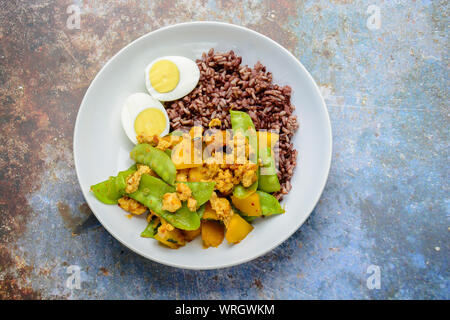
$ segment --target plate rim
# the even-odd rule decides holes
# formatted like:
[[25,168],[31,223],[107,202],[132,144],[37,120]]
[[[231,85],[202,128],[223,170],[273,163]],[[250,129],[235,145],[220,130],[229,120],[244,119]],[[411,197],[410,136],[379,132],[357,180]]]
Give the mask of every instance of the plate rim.
[[[73,152],[75,169],[77,178],[81,191],[86,202],[97,219],[100,223],[108,232],[112,236],[123,245],[137,254],[157,263],[168,266],[181,269],[198,270],[216,270],[244,264],[264,255],[273,250],[291,237],[296,232],[300,229],[312,213],[321,197],[328,180],[332,158],[332,148],[333,144],[332,135],[332,127],[327,106],[320,90],[317,84],[312,76],[303,64],[288,50],[271,38],[258,32],[243,26],[224,22],[212,21],[193,21],[174,24],[156,29],[141,36],[132,41],[123,47],[108,60],[97,73],[85,93],[78,109],[74,128],[73,139]],[[167,262],[150,256],[146,253],[132,247],[127,244],[103,223],[102,219],[99,216],[91,207],[89,197],[89,192],[86,193],[81,184],[80,175],[77,163],[77,145],[76,138],[78,134],[80,114],[85,107],[86,102],[86,98],[94,86],[100,75],[109,65],[118,56],[129,47],[151,35],[157,33],[170,29],[183,27],[190,25],[213,25],[236,29],[250,33],[254,36],[261,37],[270,42],[293,58],[297,64],[305,73],[317,91],[322,107],[325,112],[326,123],[329,133],[328,135],[329,145],[326,173],[321,189],[311,207],[306,209],[307,215],[300,221],[292,232],[288,232],[282,239],[275,242],[270,246],[258,253],[239,259],[235,262],[225,263],[215,266],[190,266],[178,263]]]

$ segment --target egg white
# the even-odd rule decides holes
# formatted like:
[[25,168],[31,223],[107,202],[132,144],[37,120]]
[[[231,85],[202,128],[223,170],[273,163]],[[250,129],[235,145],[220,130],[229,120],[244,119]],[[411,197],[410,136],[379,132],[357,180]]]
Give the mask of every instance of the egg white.
[[[198,83],[200,76],[200,72],[197,64],[193,61],[185,57],[179,56],[165,56],[157,59],[153,61],[146,67],[145,71],[145,75],[146,87],[151,96],[160,101],[171,101],[179,99],[185,96],[191,92],[195,87]],[[172,91],[164,93],[161,93],[157,91],[152,87],[149,76],[149,73],[154,63],[161,60],[168,60],[174,63],[177,67],[179,71],[179,81],[176,87]]]
[[166,136],[169,132],[170,122],[166,111],[163,105],[157,100],[156,100],[146,93],[134,93],[127,97],[123,106],[121,114],[121,119],[123,128],[126,134],[131,141],[135,144],[137,144],[136,133],[134,128],[134,124],[137,116],[144,110],[150,108],[155,108],[161,110],[165,117],[166,121],[166,126],[164,130],[160,136]]

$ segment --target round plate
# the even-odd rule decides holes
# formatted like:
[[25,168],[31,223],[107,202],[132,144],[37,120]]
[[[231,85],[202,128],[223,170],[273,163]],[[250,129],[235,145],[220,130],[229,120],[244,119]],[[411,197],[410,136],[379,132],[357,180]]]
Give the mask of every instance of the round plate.
[[[86,201],[102,225],[120,242],[138,254],[165,265],[190,269],[213,269],[237,265],[254,259],[275,248],[295,232],[308,217],[319,199],[325,185],[330,167],[332,144],[330,120],[324,101],[314,80],[301,63],[287,50],[272,40],[254,31],[236,25],[214,22],[194,22],[174,25],[154,31],[132,42],[115,55],[102,69],[92,82],[83,99],[76,120],[74,136],[74,157],[77,175]],[[129,154],[133,146],[122,129],[120,116],[123,103],[128,95],[137,92],[145,92],[144,69],[152,60],[161,56],[179,55],[195,60],[212,47],[218,52],[233,50],[243,58],[243,63],[252,66],[259,60],[273,75],[273,82],[282,85],[290,85],[292,89],[292,101],[301,126],[292,141],[299,154],[294,175],[291,181],[292,189],[284,199],[286,213],[255,221],[253,231],[237,245],[229,245],[226,241],[217,248],[204,249],[199,238],[177,250],[166,248],[154,240],[140,237],[140,233],[146,226],[145,216],[128,219],[125,212],[117,206],[104,204],[98,201],[89,190],[91,186],[127,168],[132,164]]]

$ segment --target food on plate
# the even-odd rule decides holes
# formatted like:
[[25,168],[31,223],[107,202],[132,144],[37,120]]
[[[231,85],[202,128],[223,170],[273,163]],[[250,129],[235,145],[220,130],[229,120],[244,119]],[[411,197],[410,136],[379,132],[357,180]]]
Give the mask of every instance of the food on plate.
[[[180,248],[199,236],[205,248],[218,247],[225,240],[230,244],[238,244],[248,236],[254,228],[251,223],[258,218],[285,213],[279,201],[290,189],[290,180],[295,166],[296,152],[292,147],[291,138],[298,126],[296,117],[292,115],[293,107],[290,103],[290,88],[273,85],[271,74],[259,63],[252,69],[240,66],[241,59],[232,52],[225,54],[215,54],[211,51],[203,55],[192,70],[180,68],[186,58],[180,57],[163,57],[155,60],[146,69],[147,86],[152,96],[142,93],[134,94],[127,98],[122,114],[128,117],[125,122],[122,115],[122,124],[127,135],[133,134],[135,145],[129,155],[136,164],[104,181],[91,186],[91,191],[98,200],[106,204],[116,204],[132,215],[139,216],[147,212],[147,226],[140,236],[154,239],[172,249]],[[166,101],[180,99],[166,104],[172,132],[152,124],[157,117],[140,116],[143,111],[153,108],[165,114],[164,106],[157,100]],[[179,87],[183,79],[195,80],[190,89],[184,85]],[[163,96],[177,91],[178,96]]]
[[209,52],[203,53],[201,58],[196,61],[200,71],[200,78],[197,87],[183,98],[165,104],[171,123],[171,130],[193,126],[195,121],[205,128],[214,117],[221,121],[221,130],[231,129],[229,109],[247,112],[252,119],[257,131],[264,130],[268,138],[277,135],[275,141],[279,142],[272,148],[277,155],[277,171],[281,189],[274,195],[280,200],[291,188],[290,180],[293,174],[297,158],[297,152],[293,146],[292,139],[298,127],[297,117],[293,113],[295,108],[291,103],[291,86],[282,86],[272,82],[272,73],[267,71],[265,66],[257,61],[253,68],[242,64],[242,58],[232,51],[226,52],[215,52],[212,48]]
[[269,193],[278,192],[281,188],[277,174],[274,157],[271,147],[268,147],[264,149],[260,149],[259,158],[261,162],[260,167],[260,171],[259,183],[258,188],[261,190]]
[[208,248],[209,247],[218,247],[222,242],[224,238],[224,229],[222,225],[219,221],[209,220],[202,220],[201,229],[201,235],[204,247]]
[[174,184],[176,176],[176,168],[168,154],[162,150],[158,148],[154,147],[149,144],[145,143],[141,143],[136,145],[130,153],[130,157],[138,163],[146,165],[152,170],[160,177],[166,182],[172,185]]
[[145,68],[145,83],[148,91],[153,98],[162,101],[172,101],[183,97],[192,91],[196,86],[200,77],[200,72],[196,63],[188,58],[179,56],[165,56],[154,60]]
[[164,136],[169,133],[170,123],[166,110],[160,101],[156,100],[146,93],[135,93],[128,96],[122,108],[121,117],[122,126],[126,134],[131,141],[136,144],[137,142],[137,136],[141,135],[152,136],[156,135],[159,136]]

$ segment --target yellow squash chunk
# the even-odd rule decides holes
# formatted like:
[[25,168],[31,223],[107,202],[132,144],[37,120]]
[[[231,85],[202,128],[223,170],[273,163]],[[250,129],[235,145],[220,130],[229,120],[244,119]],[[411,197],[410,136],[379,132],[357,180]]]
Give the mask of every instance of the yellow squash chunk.
[[246,215],[254,217],[258,217],[262,215],[262,212],[260,204],[259,196],[256,192],[244,199],[240,199],[234,196],[231,196],[232,201],[233,205],[243,213]]
[[279,135],[275,133],[273,133],[269,131],[257,131],[258,142],[260,146],[262,141],[266,140],[266,147],[268,147],[272,148],[277,142],[279,138]]
[[210,202],[207,202],[206,207],[205,205],[205,210],[203,214],[202,219],[207,220],[220,220],[220,219],[217,214],[215,210],[212,209]]
[[204,174],[204,172],[203,167],[194,167],[196,168],[192,168],[189,170],[188,179],[189,182],[201,182],[203,178],[204,179],[206,178]]
[[192,139],[197,138],[202,138],[203,132],[203,127],[201,126],[194,126],[189,130],[189,134]]
[[173,249],[176,249],[180,247],[185,245],[186,242],[182,233],[179,229],[174,229],[170,231],[166,230],[165,229],[162,233],[158,228],[158,232],[154,237],[155,239],[169,247]]
[[201,226],[201,233],[204,247],[206,248],[211,247],[215,247],[219,246],[222,242],[224,238],[224,227],[221,223],[217,221],[203,220]]
[[190,242],[191,241],[201,234],[201,227],[197,228],[199,229],[193,230],[182,230],[182,232],[186,241]]
[[[171,158],[177,170],[197,167],[202,166],[201,155],[201,150],[199,154],[198,150],[196,159],[194,156],[196,150],[194,148],[194,140],[189,141],[189,139],[183,139],[181,142],[174,146]],[[190,147],[189,145],[190,142]]]
[[236,244],[240,242],[242,240],[253,230],[253,226],[246,222],[239,214],[235,214],[231,217],[225,236],[228,242]]
[[159,139],[169,142],[171,146],[174,146],[178,144],[182,141],[182,137],[180,136],[171,135],[167,135]]

